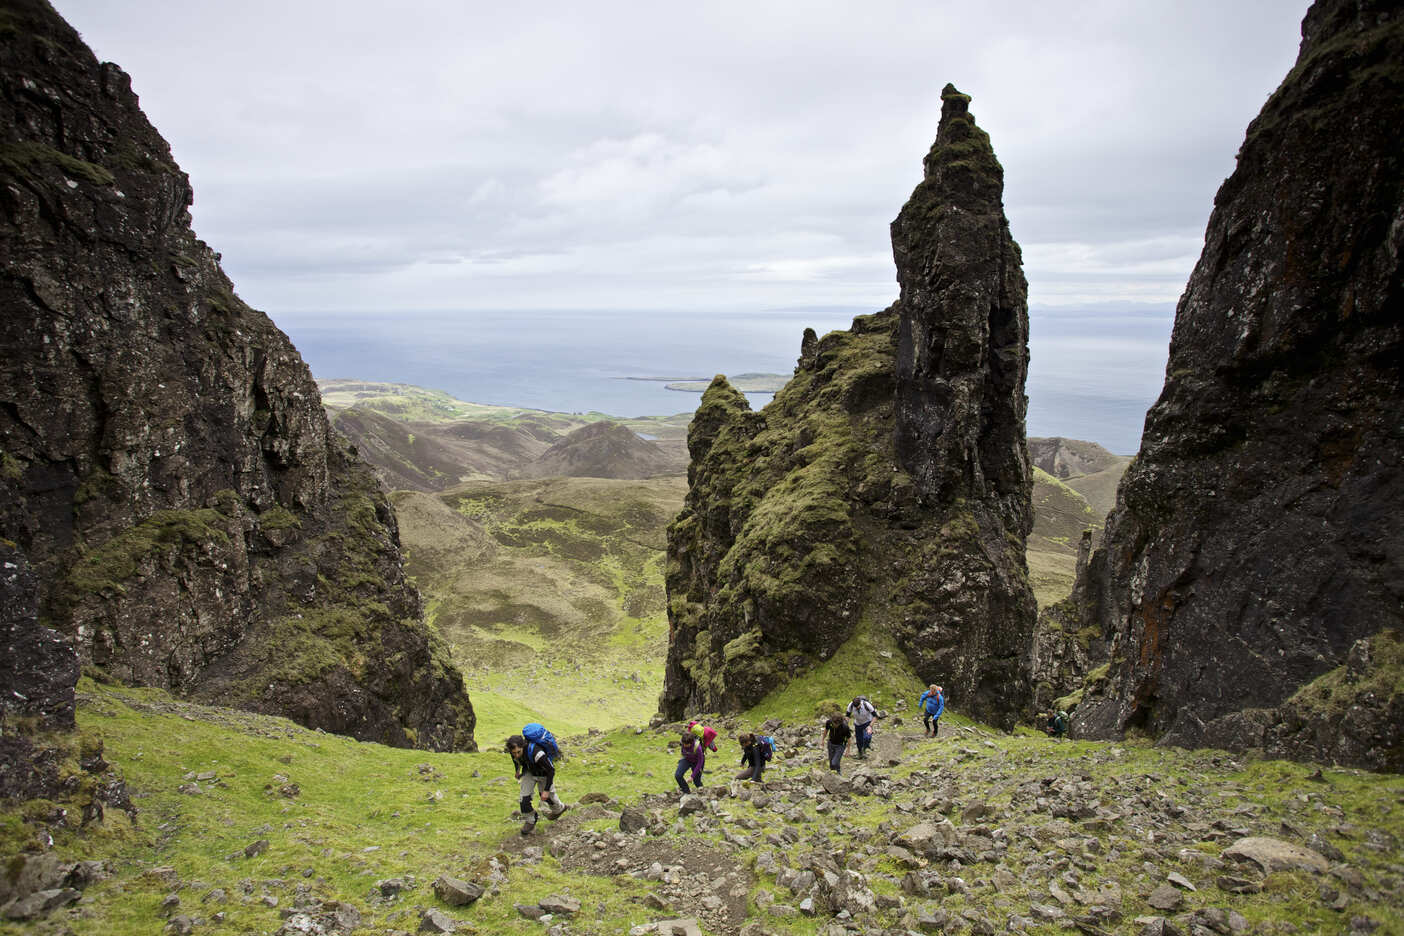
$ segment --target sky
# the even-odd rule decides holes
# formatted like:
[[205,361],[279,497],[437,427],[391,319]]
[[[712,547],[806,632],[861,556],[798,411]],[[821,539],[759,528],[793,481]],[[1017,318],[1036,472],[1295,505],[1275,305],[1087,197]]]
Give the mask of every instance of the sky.
[[831,307],[882,308],[898,294],[887,227],[915,185],[939,119],[941,88],[948,80],[973,97],[971,108],[1006,170],[1006,212],[1023,253],[1033,307],[1175,302],[1197,257],[1215,190],[1229,173],[1247,125],[1294,61],[1305,3],[1271,0],[1148,0],[1144,2],[720,2],[689,4],[263,0],[54,0],[99,56],[128,70],[145,110],[193,181],[195,231],[218,251],[242,298],[278,319],[311,310],[367,317],[432,309],[626,309],[707,312]]

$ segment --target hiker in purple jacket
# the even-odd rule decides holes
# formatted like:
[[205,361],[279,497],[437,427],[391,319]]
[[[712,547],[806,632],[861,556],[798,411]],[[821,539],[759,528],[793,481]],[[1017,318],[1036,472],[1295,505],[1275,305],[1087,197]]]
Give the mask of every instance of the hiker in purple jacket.
[[706,754],[704,746],[697,737],[688,730],[681,735],[681,755],[675,773],[675,780],[683,793],[692,792],[684,776],[691,770],[694,786],[700,790]]

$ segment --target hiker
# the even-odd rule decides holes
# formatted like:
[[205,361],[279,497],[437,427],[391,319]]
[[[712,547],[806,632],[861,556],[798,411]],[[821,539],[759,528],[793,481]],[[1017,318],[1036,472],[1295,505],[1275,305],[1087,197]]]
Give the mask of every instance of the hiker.
[[824,735],[827,746],[830,767],[834,772],[841,773],[840,764],[842,757],[846,753],[852,733],[843,714],[834,713],[826,722],[824,728]]
[[[506,750],[512,758],[516,777],[520,782],[520,809],[523,819],[521,835],[526,836],[532,832],[539,818],[532,801],[533,790],[539,787],[541,801],[552,806],[546,817],[551,820],[557,819],[570,808],[560,800],[554,789],[555,769],[545,743],[537,741],[528,741],[521,735],[513,735],[507,739]],[[550,747],[555,749],[553,738]]]
[[687,728],[693,734],[700,740],[703,747],[708,748],[714,752],[718,751],[715,740],[717,736],[717,732],[712,727],[704,726],[695,720],[689,722]]
[[872,734],[872,722],[878,717],[876,709],[865,696],[860,695],[855,697],[846,709],[846,714],[853,719],[853,729],[857,743],[857,756],[861,759],[865,759],[867,750],[871,744]]
[[919,701],[919,706],[923,711],[923,724],[927,734],[932,737],[936,737],[939,729],[939,719],[944,711],[945,701],[942,687],[932,683],[927,691],[922,695]]
[[1066,733],[1068,727],[1069,717],[1067,712],[1061,711],[1050,714],[1044,731],[1056,740],[1061,740]]
[[736,780],[749,780],[761,782],[765,764],[768,758],[767,741],[752,733],[740,733],[737,738],[742,750],[740,763],[744,768],[734,776]]
[[694,786],[700,790],[702,783],[702,775],[705,764],[705,750],[700,740],[689,731],[684,731],[681,737],[681,755],[675,773],[675,779],[679,787],[684,794],[692,792],[687,783],[686,774],[691,770]]

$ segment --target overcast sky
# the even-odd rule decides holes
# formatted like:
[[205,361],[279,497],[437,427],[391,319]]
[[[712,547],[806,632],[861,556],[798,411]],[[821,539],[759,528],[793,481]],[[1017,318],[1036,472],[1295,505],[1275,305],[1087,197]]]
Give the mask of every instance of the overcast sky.
[[972,110],[1006,169],[1006,210],[1024,254],[1032,306],[1118,300],[1175,301],[1198,254],[1214,191],[1230,171],[1246,126],[1294,61],[1305,3],[1269,0],[1177,0],[1173,2],[766,2],[677,4],[336,1],[54,0],[99,56],[128,70],[145,110],[194,182],[196,231],[217,250],[245,301],[269,312],[484,308],[765,309],[819,305],[881,308],[897,296],[887,227],[915,185],[939,119],[939,90],[948,80],[973,97]]

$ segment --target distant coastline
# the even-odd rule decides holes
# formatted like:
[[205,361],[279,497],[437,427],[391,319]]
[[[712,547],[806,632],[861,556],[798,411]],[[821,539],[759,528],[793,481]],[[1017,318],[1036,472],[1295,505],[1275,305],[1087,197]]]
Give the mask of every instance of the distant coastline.
[[[744,393],[775,393],[789,381],[790,376],[770,373],[745,373],[727,377],[728,382],[736,389]],[[710,385],[713,378],[629,376],[619,379],[660,382],[665,383],[665,389],[682,392],[703,393]]]

